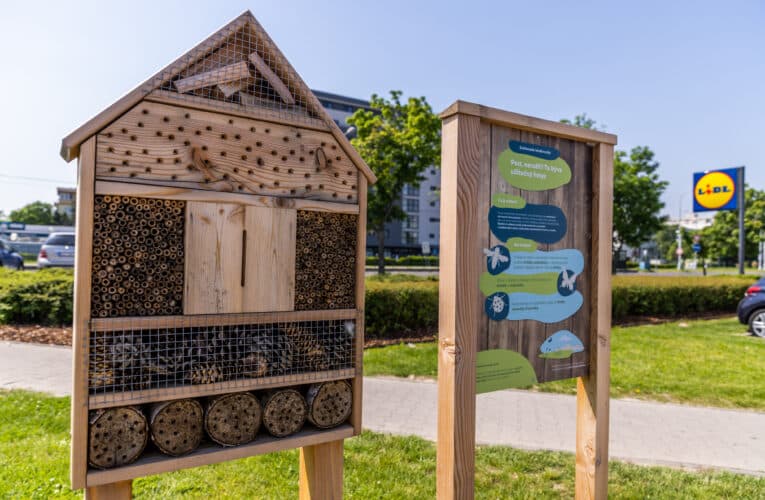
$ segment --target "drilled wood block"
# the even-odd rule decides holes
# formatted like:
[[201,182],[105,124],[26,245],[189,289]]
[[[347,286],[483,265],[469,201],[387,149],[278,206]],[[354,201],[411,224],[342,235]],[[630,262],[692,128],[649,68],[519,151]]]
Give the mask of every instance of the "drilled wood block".
[[282,389],[284,390],[270,391],[262,398],[263,414],[263,423],[269,433],[276,437],[285,437],[299,431],[304,425],[307,415],[307,405],[303,396],[296,389]]
[[159,403],[150,406],[149,418],[152,440],[160,451],[171,456],[179,456],[190,452],[197,448],[203,436],[203,410],[201,405],[198,401],[190,399]]
[[142,102],[99,134],[97,146],[96,179],[272,196],[301,198],[354,204],[358,202],[358,171],[330,133],[149,102]]
[[310,385],[308,389],[306,399],[309,408],[308,413],[308,420],[317,427],[322,428],[329,428],[334,427],[343,423],[347,420],[351,413],[353,400],[351,385],[346,381],[342,380]]
[[93,411],[90,415],[88,457],[89,464],[94,467],[104,469],[128,464],[136,460],[144,450],[148,439],[148,427],[146,419],[139,409],[132,407],[122,407]]
[[295,310],[345,309],[355,307],[355,275],[358,216],[351,214],[337,214],[306,211],[298,211],[297,215],[295,275],[296,286],[295,297]]
[[182,314],[184,275],[184,242],[185,202],[181,201],[105,195],[99,195],[95,197],[93,239],[91,309],[93,317],[145,316]]
[[213,441],[224,446],[234,446],[248,443],[254,439],[260,427],[262,419],[262,411],[258,399],[249,392],[242,392],[223,395],[209,399],[206,404],[204,425],[207,433]]

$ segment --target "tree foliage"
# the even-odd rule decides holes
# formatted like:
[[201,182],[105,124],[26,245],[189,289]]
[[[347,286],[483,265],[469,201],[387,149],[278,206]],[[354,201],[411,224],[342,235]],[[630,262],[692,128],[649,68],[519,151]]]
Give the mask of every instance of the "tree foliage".
[[[614,156],[614,206],[613,223],[614,229],[613,242],[615,251],[619,251],[625,244],[635,247],[648,240],[663,227],[665,218],[659,215],[664,206],[661,197],[669,182],[660,180],[658,173],[659,163],[654,160],[655,154],[648,146],[636,146],[629,152],[616,150]],[[584,113],[576,116],[573,120],[564,119],[560,122],[595,130],[601,130],[596,121]]]
[[[738,257],[738,241],[739,237],[738,222],[738,209],[729,211],[719,211],[715,214],[712,225],[702,230],[702,244],[706,249],[709,256],[714,259],[721,259],[727,261],[736,261]],[[745,193],[745,215],[744,219],[745,235],[745,259],[750,260],[756,259],[758,252],[758,244],[760,240],[760,234],[765,228],[765,191],[747,187]]]
[[38,225],[73,225],[74,221],[65,213],[57,211],[52,204],[40,201],[35,201],[15,210],[11,211],[8,218],[9,221]]
[[369,190],[367,213],[368,228],[375,233],[378,243],[378,271],[384,273],[384,257],[385,223],[404,219],[406,215],[400,205],[402,191],[405,185],[417,187],[424,178],[423,173],[427,168],[440,165],[440,121],[424,97],[411,97],[402,103],[400,91],[391,91],[389,99],[373,94],[370,100],[371,110],[359,109],[346,121],[358,131],[352,143],[377,177],[377,181]]

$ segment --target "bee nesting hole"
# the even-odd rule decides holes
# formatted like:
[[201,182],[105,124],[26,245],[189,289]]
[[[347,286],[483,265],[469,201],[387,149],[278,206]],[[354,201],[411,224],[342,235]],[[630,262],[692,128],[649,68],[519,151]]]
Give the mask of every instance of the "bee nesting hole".
[[188,453],[197,448],[203,436],[203,410],[200,403],[192,399],[160,403],[150,406],[150,426],[152,440],[160,451],[168,455],[177,456]]
[[91,466],[102,469],[125,465],[131,463],[137,459],[143,451],[148,441],[148,428],[146,419],[139,409],[132,407],[124,407],[93,411],[90,415],[88,461]]
[[270,434],[276,437],[285,437],[299,431],[303,426],[307,417],[308,408],[305,399],[297,390],[291,389],[272,391],[264,396],[262,401],[263,411],[263,424]]
[[335,427],[345,422],[350,415],[352,408],[352,389],[350,385],[347,381],[335,381],[311,385],[308,390],[306,399],[309,408],[307,417],[310,422],[317,427],[322,428],[328,428]]
[[224,395],[209,399],[206,406],[204,421],[205,430],[212,440],[224,446],[235,446],[247,443],[254,439],[260,427],[262,419],[262,410],[258,399],[250,393],[244,392]]

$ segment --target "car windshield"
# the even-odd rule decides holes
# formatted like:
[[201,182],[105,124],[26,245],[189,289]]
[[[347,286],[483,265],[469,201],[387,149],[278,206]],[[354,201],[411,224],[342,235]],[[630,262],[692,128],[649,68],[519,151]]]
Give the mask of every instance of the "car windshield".
[[75,238],[74,235],[68,234],[62,234],[60,235],[53,235],[48,238],[45,243],[46,245],[67,246],[74,246],[75,242]]

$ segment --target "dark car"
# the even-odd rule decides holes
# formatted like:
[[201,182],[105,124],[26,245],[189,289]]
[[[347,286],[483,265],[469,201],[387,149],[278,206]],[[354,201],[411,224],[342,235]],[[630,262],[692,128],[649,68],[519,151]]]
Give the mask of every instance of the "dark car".
[[12,247],[7,243],[3,241],[0,241],[0,263],[3,266],[18,270],[24,269],[24,262],[22,256]]
[[748,288],[743,299],[739,302],[737,311],[738,317],[740,322],[748,325],[751,333],[759,337],[765,337],[765,278],[762,278]]

